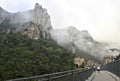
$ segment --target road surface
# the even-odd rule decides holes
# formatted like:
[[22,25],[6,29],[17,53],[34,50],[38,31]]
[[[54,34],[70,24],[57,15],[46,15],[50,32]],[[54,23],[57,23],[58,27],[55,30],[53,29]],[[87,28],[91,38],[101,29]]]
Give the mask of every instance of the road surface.
[[120,81],[120,78],[112,73],[111,73],[107,71],[100,71],[100,72],[99,74],[96,70],[96,72],[94,72],[88,80],[85,81]]

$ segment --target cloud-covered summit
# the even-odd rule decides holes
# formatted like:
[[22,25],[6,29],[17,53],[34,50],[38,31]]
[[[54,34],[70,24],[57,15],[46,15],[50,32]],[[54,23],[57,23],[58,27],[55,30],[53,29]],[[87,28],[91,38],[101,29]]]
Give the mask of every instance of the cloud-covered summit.
[[[102,44],[94,40],[87,30],[80,31],[74,27],[67,27],[69,28],[61,29],[57,29],[52,31],[51,34],[52,38],[58,42],[58,44],[66,48],[71,50],[72,51],[76,51],[74,52],[81,56],[89,58],[94,59],[98,58],[98,60],[102,60],[104,56],[106,53],[107,49],[105,48],[104,47]],[[81,52],[82,50],[82,54]],[[90,56],[92,57],[89,57]]]
[[5,10],[1,8],[0,9],[0,30],[1,32],[5,32],[9,33],[12,32],[17,33],[15,32],[20,32],[24,34],[28,34],[28,36],[32,37],[30,38],[40,37],[41,34],[41,32],[44,38],[46,37],[49,38],[50,36],[50,30],[52,29],[51,20],[49,15],[46,9],[45,8],[41,8],[43,7],[37,3],[36,2],[34,9],[26,10],[28,11],[20,12],[12,13]]

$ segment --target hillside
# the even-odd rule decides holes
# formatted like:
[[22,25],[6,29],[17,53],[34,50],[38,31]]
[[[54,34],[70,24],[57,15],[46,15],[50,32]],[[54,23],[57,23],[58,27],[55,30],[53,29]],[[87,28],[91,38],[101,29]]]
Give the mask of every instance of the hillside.
[[83,30],[81,31],[77,29],[74,27],[67,27],[69,28],[59,29],[53,30],[51,33],[51,37],[56,41],[57,41],[58,44],[63,47],[69,50],[70,50],[80,56],[94,60],[98,61],[102,61],[103,58],[106,53],[107,55],[107,49],[99,42],[98,42],[95,40],[93,38],[89,33],[87,30]]
[[43,38],[35,40],[36,39],[31,39],[31,38],[25,35],[23,35],[19,33],[14,34],[14,33],[7,34],[5,33],[1,33],[0,36],[0,71],[0,81],[4,81],[4,80],[17,78],[31,76],[39,75],[43,74],[56,72],[68,70],[73,69],[74,64],[73,63],[74,54],[72,54],[68,53],[65,49],[59,46],[54,40],[50,39],[45,39]]
[[59,45],[70,51],[71,51],[76,54],[81,56],[82,57],[88,58],[92,60],[102,61],[104,55],[107,54],[106,49],[103,45],[92,38],[92,37],[87,30],[80,31],[75,28],[76,27],[71,27],[63,29],[53,29],[51,24],[51,20],[49,15],[47,11],[47,10],[37,3],[36,2],[34,9],[31,9],[27,11],[14,13],[7,12],[7,11],[1,8],[0,9],[0,32],[5,33],[21,33],[21,34],[29,36],[31,38],[35,39],[36,37],[38,38],[42,38],[51,39],[51,38],[56,41]]

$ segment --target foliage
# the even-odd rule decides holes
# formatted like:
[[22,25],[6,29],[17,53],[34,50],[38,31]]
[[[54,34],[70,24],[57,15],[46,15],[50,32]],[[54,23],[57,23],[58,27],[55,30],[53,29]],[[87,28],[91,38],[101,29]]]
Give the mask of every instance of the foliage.
[[74,54],[71,54],[67,51],[61,47],[54,41],[51,39],[47,39],[41,38],[37,40],[33,39],[30,38],[24,35],[19,34],[21,33],[12,34],[14,33],[9,34],[1,33],[0,36],[0,71],[0,81],[4,81],[4,80],[17,78],[24,77],[39,75],[56,72],[61,71],[69,70],[73,69],[74,64],[73,63]]

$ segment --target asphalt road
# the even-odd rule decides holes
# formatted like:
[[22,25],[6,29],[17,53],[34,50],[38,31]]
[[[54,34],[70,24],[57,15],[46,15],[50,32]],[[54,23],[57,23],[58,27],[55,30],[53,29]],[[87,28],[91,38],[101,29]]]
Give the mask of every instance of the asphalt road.
[[120,78],[112,73],[111,73],[107,71],[100,71],[99,74],[96,70],[96,72],[94,72],[88,80],[85,81],[120,81]]

